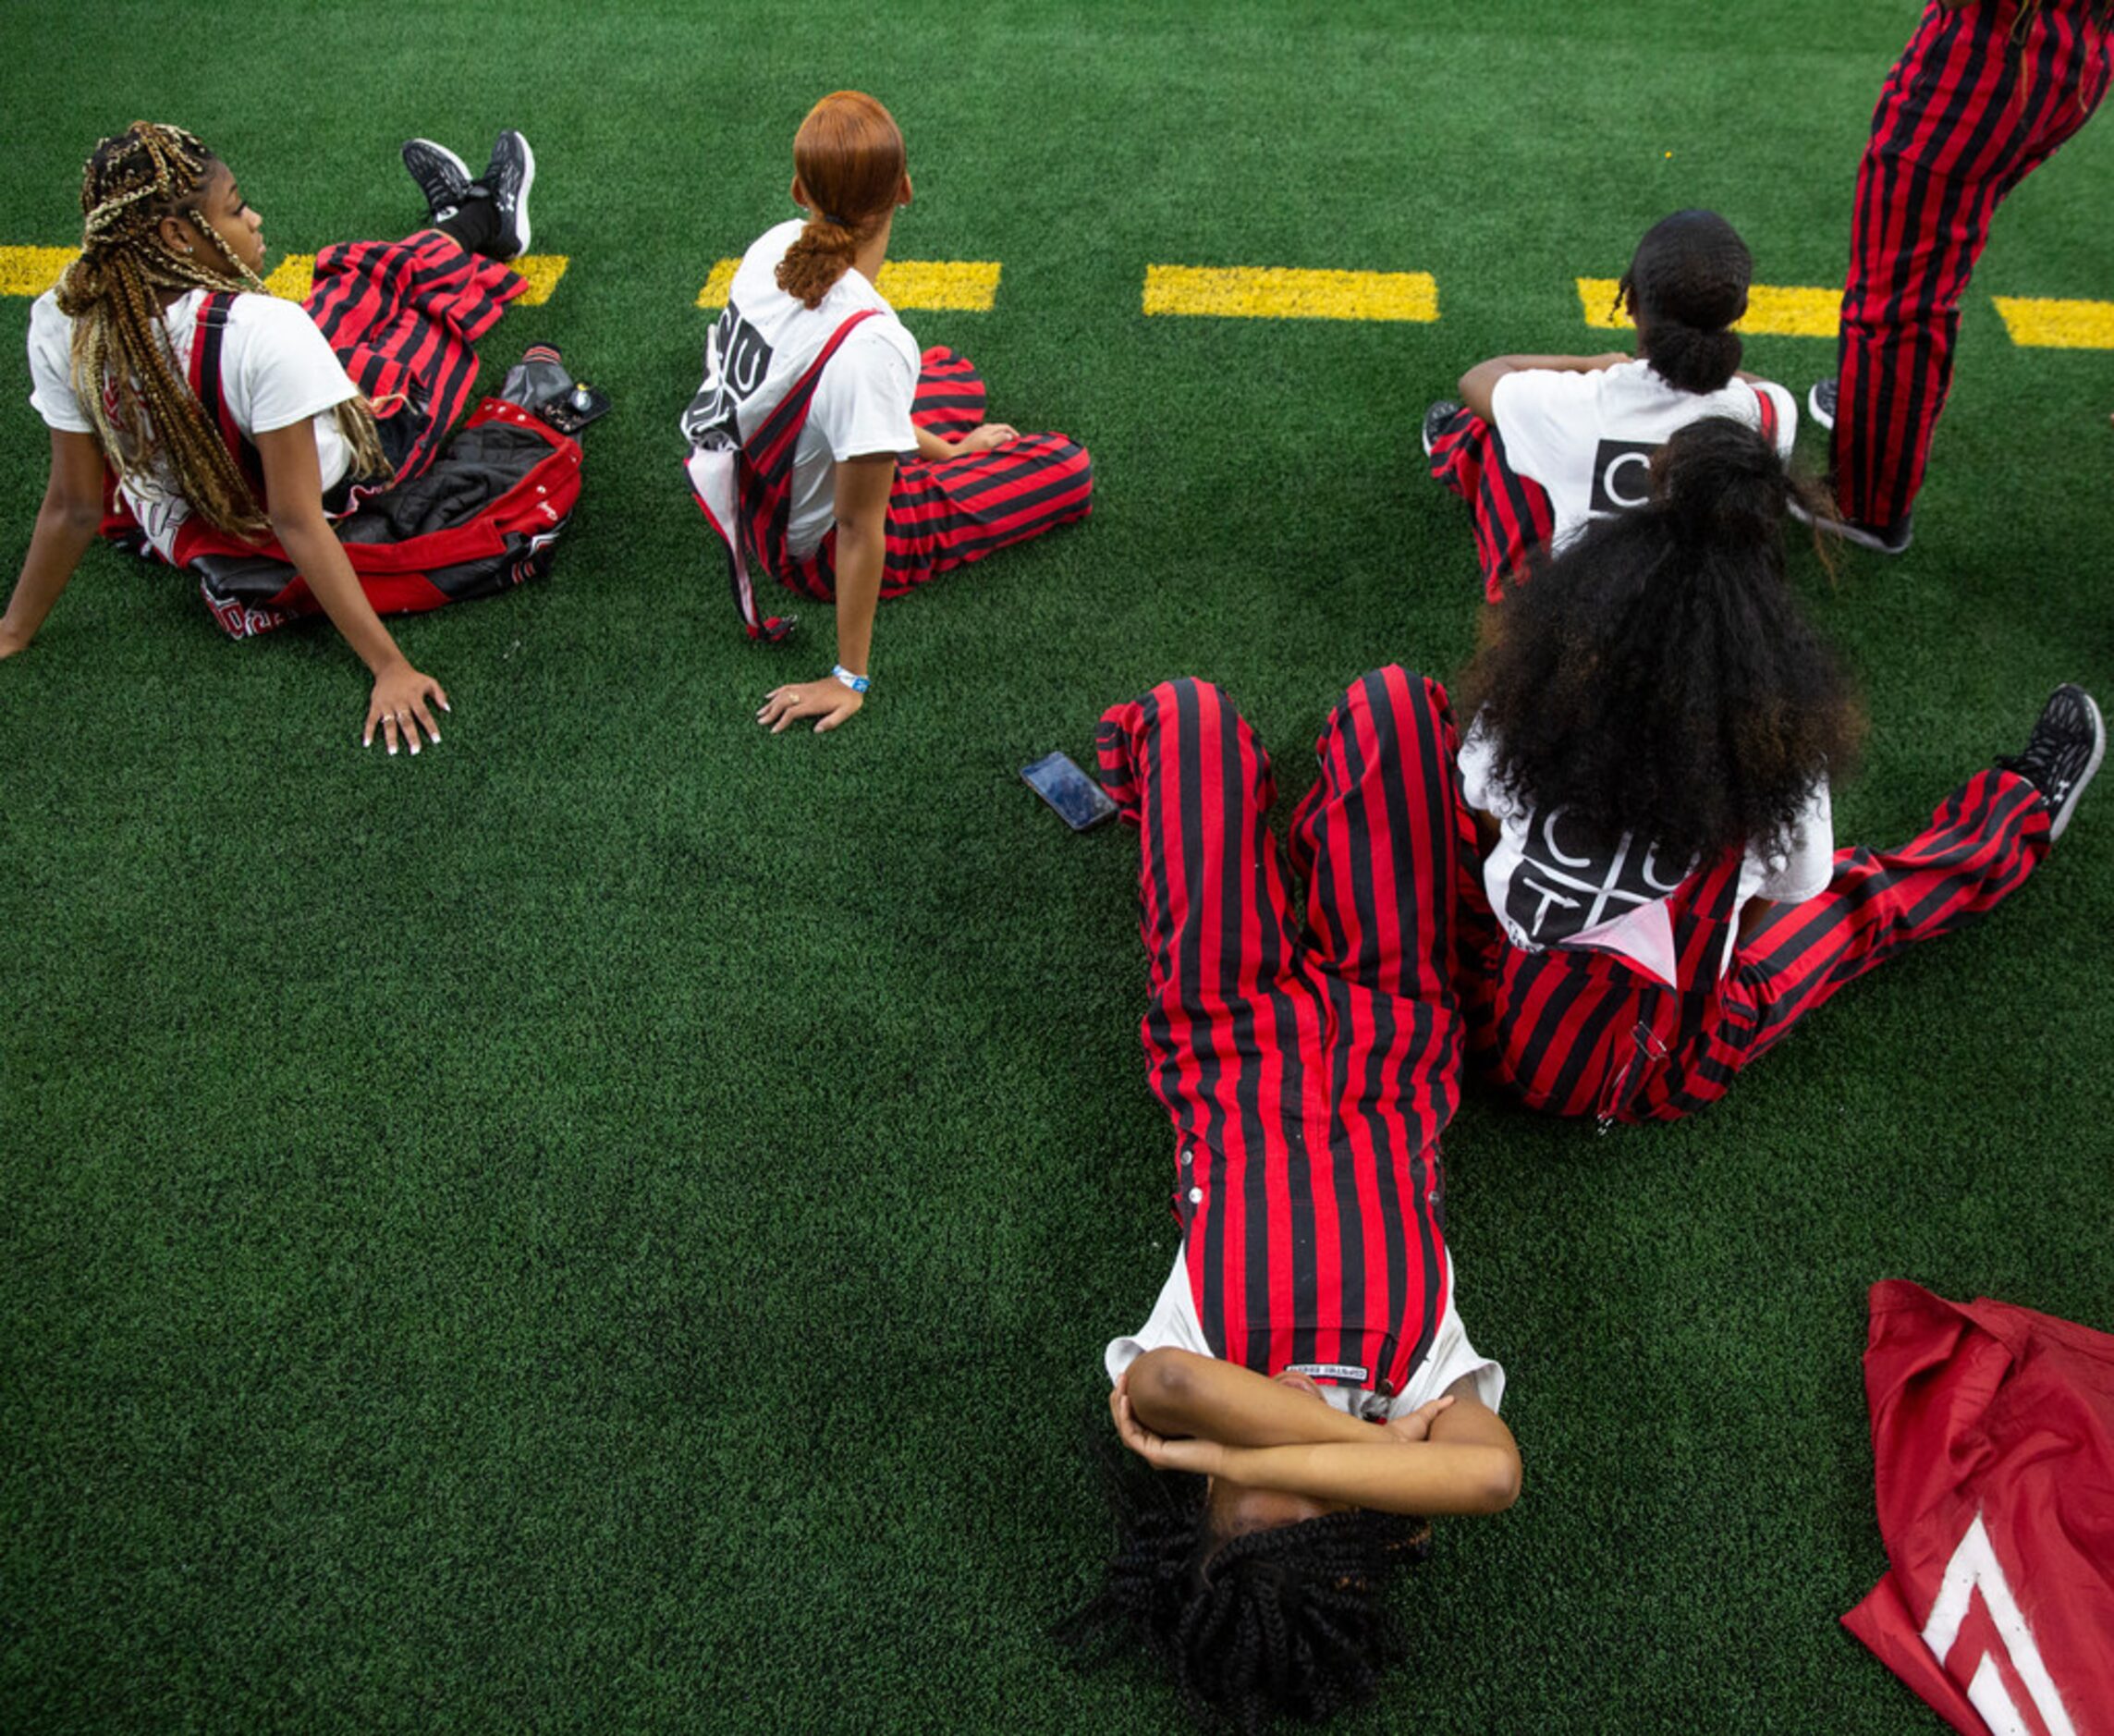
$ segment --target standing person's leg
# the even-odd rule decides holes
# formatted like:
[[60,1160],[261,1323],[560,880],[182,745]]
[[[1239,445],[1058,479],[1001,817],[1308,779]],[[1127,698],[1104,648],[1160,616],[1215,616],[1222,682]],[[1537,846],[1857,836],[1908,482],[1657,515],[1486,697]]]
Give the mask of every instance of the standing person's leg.
[[1733,1077],[1839,989],[1911,945],[1949,934],[2014,893],[2041,863],[2098,765],[2106,736],[2096,709],[2079,689],[2066,687],[2050,699],[2025,753],[1975,776],[1940,805],[1923,834],[1897,850],[1841,850],[1828,888],[1812,899],[1774,909],[1740,946],[1715,1014],[1706,1023],[1697,1052],[1666,1070],[1631,1106],[1633,1119],[1676,1119],[1722,1096]]
[[1876,545],[1895,553],[1907,545],[1909,514],[1924,480],[1930,439],[1949,389],[1959,306],[2001,199],[2084,122],[2104,94],[2108,78],[2108,30],[2071,0],[2049,0],[2023,19],[2010,0],[1957,7],[1932,5],[1883,87],[1857,179],[1848,278],[1842,305],[1832,454],[1839,510]]
[[1223,1150],[1241,1146],[1257,1116],[1257,1094],[1280,1063],[1284,1032],[1308,1014],[1288,1004],[1284,987],[1297,972],[1297,943],[1278,848],[1266,825],[1276,786],[1268,756],[1246,723],[1215,686],[1187,679],[1161,684],[1138,700],[1109,708],[1099,722],[1098,747],[1101,779],[1124,815],[1141,830],[1140,919],[1148,960],[1149,1009],[1142,1027],[1153,1084],[1184,1140],[1200,1139]]
[[1512,470],[1506,457],[1503,441],[1496,428],[1465,408],[1457,407],[1450,417],[1436,426],[1427,415],[1426,446],[1432,476],[1470,504],[1478,559],[1489,601],[1501,602],[1509,585],[1523,576],[1529,555],[1547,543],[1554,531],[1554,511],[1542,485]]

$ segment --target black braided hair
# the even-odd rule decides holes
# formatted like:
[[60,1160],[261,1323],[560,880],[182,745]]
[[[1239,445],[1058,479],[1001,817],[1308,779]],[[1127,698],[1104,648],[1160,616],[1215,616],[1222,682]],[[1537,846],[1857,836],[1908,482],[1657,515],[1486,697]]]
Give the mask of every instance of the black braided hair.
[[1056,1637],[1085,1663],[1107,1657],[1126,1634],[1138,1640],[1168,1673],[1190,1711],[1206,1727],[1258,1731],[1275,1716],[1320,1720],[1372,1696],[1384,1668],[1402,1658],[1408,1648],[1384,1593],[1394,1573],[1428,1554],[1430,1531],[1424,1520],[1360,1510],[1336,1512],[1308,1522],[1220,1537],[1207,1521],[1204,1478],[1148,1470],[1119,1448],[1097,1447],[1117,1522],[1117,1544],[1097,1595],[1056,1629]]
[[1720,390],[1733,376],[1743,354],[1740,337],[1729,329],[1745,312],[1753,269],[1752,255],[1736,229],[1719,214],[1705,210],[1683,210],[1663,219],[1644,235],[1617,289],[1616,310],[1627,309],[1639,326],[1644,357],[1669,385],[1698,395]]

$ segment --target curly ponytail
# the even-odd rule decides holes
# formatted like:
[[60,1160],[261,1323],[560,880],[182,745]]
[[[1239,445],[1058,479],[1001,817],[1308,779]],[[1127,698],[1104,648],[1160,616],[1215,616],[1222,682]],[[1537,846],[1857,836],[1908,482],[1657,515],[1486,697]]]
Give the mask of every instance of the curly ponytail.
[[1690,209],[1664,218],[1644,236],[1617,290],[1616,310],[1627,310],[1637,322],[1644,356],[1667,383],[1690,393],[1705,394],[1721,389],[1736,373],[1743,353],[1741,338],[1729,328],[1745,312],[1753,266],[1750,252],[1735,228],[1717,213]]
[[888,110],[871,95],[842,90],[821,99],[803,120],[794,141],[795,174],[811,207],[809,220],[777,267],[776,280],[780,288],[813,309],[842,276],[896,204],[908,166],[903,138]]

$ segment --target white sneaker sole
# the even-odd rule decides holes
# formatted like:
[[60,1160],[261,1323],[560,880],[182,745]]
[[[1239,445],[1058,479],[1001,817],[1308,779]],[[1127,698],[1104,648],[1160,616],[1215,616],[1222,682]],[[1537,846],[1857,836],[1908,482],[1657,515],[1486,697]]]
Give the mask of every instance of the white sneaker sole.
[[1820,393],[1821,383],[1817,383],[1808,392],[1807,406],[1811,418],[1822,427],[1832,431],[1837,418],[1824,408]]
[[519,247],[514,257],[518,259],[531,251],[532,231],[529,204],[530,192],[535,177],[536,163],[533,151],[525,136],[519,134],[524,160],[522,182],[517,199],[515,212],[516,226]]
[[2107,730],[2101,712],[2093,696],[2079,691],[2090,715],[2095,731],[2095,744],[2087,764],[2069,790],[2060,805],[2051,812],[2049,837],[2051,844],[2059,838],[2066,828],[2079,800],[2095,776],[2103,761],[2107,741]]

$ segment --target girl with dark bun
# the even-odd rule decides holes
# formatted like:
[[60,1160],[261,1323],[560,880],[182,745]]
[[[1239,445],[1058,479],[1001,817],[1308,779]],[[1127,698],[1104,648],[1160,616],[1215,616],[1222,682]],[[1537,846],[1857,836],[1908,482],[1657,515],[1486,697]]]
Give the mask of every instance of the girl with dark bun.
[[1761,431],[1788,462],[1796,432],[1796,402],[1784,388],[1739,372],[1742,343],[1731,327],[1745,313],[1753,261],[1737,230],[1717,213],[1690,209],[1666,217],[1644,235],[1617,290],[1616,312],[1628,312],[1636,325],[1638,354],[1501,356],[1472,367],[1460,381],[1460,399],[1435,402],[1424,414],[1423,439],[1433,476],[1472,505],[1479,563],[1492,602],[1526,571],[1530,556],[1544,546],[1560,549],[1590,523],[1645,501],[1649,455],[1679,428],[1704,416],[1729,416]]

